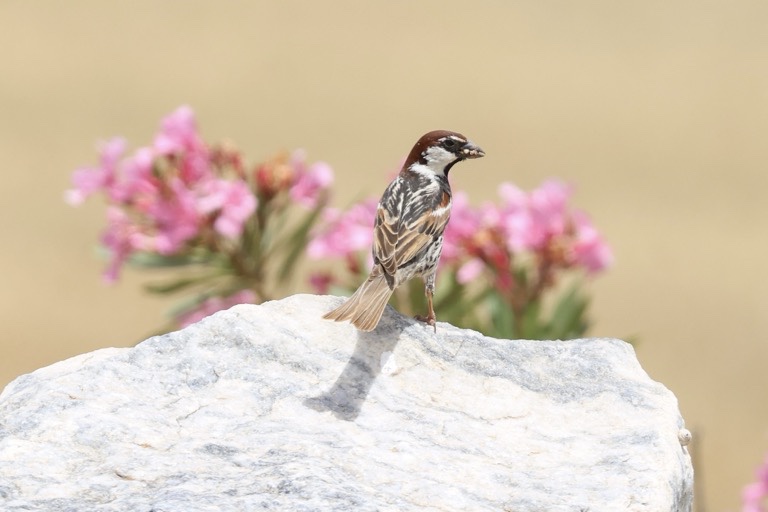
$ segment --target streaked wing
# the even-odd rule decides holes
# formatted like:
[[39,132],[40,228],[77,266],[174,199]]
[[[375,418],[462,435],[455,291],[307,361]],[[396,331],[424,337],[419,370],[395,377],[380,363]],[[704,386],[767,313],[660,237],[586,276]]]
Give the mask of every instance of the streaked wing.
[[399,237],[396,253],[397,265],[399,267],[406,265],[431,243],[438,236],[442,233],[448,221],[449,213],[448,209],[444,209],[442,212],[438,210],[431,212],[424,212],[421,216],[414,219],[410,224],[404,225]]
[[[380,202],[376,219],[373,250],[374,256],[389,276],[394,276],[398,268],[408,263],[432,242],[436,236],[442,234],[450,216],[450,194],[444,191],[434,206],[408,207],[410,199],[406,187],[397,186],[393,183]],[[392,195],[391,192],[401,195]]]
[[390,278],[389,283],[396,272],[397,266],[396,250],[400,231],[403,206],[407,197],[407,189],[402,185],[402,180],[398,178],[387,188],[379,203],[377,210],[374,230],[373,253],[375,260],[379,263]]

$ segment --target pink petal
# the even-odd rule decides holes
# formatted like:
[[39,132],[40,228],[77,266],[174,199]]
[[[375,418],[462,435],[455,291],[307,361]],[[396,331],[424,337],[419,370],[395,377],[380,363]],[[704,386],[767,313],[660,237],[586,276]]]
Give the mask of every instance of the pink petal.
[[171,254],[182,249],[185,243],[196,236],[199,232],[202,220],[197,208],[195,194],[184,185],[179,178],[168,179],[166,184],[172,192],[171,196],[159,194],[151,198],[151,202],[147,202],[145,214],[156,231],[155,249],[162,254]]
[[155,155],[150,148],[145,147],[137,149],[132,156],[124,160],[121,169],[122,170],[121,179],[114,184],[108,192],[111,200],[120,203],[136,202],[139,197],[147,194],[156,193],[156,187],[152,173]]
[[524,208],[527,203],[527,194],[513,183],[505,182],[499,186],[498,193],[502,200],[503,201],[502,208],[507,208],[511,207],[518,208]]
[[207,215],[219,211],[214,224],[214,229],[221,234],[229,238],[236,238],[242,233],[244,225],[254,212],[257,205],[257,200],[245,182],[218,179],[207,182],[204,188],[205,194],[197,200],[197,207],[200,212]]
[[573,251],[575,262],[586,269],[588,273],[595,274],[609,267],[614,261],[612,250],[595,228],[587,216],[583,212],[577,211],[572,215],[576,230],[576,239],[572,249]]
[[322,193],[329,188],[333,181],[333,172],[331,167],[327,164],[323,162],[317,162],[311,165],[307,168],[303,158],[303,152],[297,150],[292,157],[292,163],[296,177],[296,180],[290,190],[290,195],[292,199],[304,207],[310,209],[315,207]]
[[119,208],[115,207],[109,207],[107,211],[107,216],[108,226],[102,236],[102,242],[106,248],[110,251],[110,261],[104,272],[103,277],[106,282],[110,284],[115,282],[118,278],[121,267],[131,253],[136,249],[132,242],[133,235],[137,229],[125,212]]
[[327,294],[331,283],[333,282],[333,276],[327,273],[314,273],[310,275],[309,281],[316,294],[320,294],[322,295]]
[[98,167],[77,169],[72,176],[72,181],[74,188],[65,192],[65,201],[69,204],[75,206],[81,204],[91,195],[103,189],[108,190],[116,181],[118,166],[121,157],[125,149],[125,140],[121,138],[114,138],[100,144],[100,159],[101,165]]
[[156,136],[153,147],[160,154],[166,155],[180,152],[188,148],[189,146],[198,141],[197,128],[194,112],[189,106],[183,105],[162,120],[160,130]]
[[323,218],[328,220],[313,237],[308,244],[307,251],[308,256],[313,259],[338,257],[344,259],[362,250],[369,251],[373,240],[373,225],[378,202],[374,198],[355,205],[347,211],[342,213],[329,208],[324,211]]
[[474,280],[480,276],[485,266],[482,260],[478,258],[473,258],[464,263],[457,271],[456,276],[457,281],[461,284],[466,284]]
[[766,512],[766,509],[762,506],[768,497],[768,488],[761,482],[754,482],[744,487],[742,491],[742,512]]
[[535,249],[541,248],[552,238],[563,234],[568,220],[567,202],[572,192],[572,187],[562,182],[555,180],[547,180],[529,194],[528,203],[528,209],[531,219],[528,229],[528,243]]

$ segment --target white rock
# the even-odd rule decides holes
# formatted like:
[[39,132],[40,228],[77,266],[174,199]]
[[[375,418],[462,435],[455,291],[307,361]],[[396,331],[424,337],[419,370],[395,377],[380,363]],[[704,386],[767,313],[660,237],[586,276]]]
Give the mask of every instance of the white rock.
[[694,478],[689,455],[678,436],[684,425],[673,394],[642,371],[629,344],[611,339],[542,342],[497,340],[439,322],[437,332],[389,309],[375,332],[362,334],[349,325],[322,320],[321,315],[341,302],[335,297],[296,296],[258,306],[240,305],[180,331],[150,339],[130,349],[104,349],[67,360],[18,378],[0,394],[0,509],[4,511],[276,511],[690,511]]

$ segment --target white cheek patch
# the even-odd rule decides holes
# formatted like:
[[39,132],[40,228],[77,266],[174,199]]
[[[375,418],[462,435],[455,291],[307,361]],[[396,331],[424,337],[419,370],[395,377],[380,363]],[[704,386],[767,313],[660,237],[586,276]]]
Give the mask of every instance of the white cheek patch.
[[434,174],[444,174],[444,168],[459,158],[453,153],[439,146],[434,146],[427,149],[424,153],[424,157],[426,161],[425,167]]
[[456,159],[456,155],[453,153],[448,151],[441,147],[437,146],[432,147],[428,148],[424,155],[426,160],[429,164],[436,163],[444,164],[444,165],[449,163]]

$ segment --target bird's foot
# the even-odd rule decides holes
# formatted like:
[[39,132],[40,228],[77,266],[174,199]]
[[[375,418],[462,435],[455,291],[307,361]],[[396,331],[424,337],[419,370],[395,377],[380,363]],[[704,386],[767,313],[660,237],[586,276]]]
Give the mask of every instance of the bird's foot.
[[431,314],[426,316],[420,315],[416,315],[414,318],[419,321],[423,322],[433,327],[433,328],[436,333],[436,318],[434,314]]

